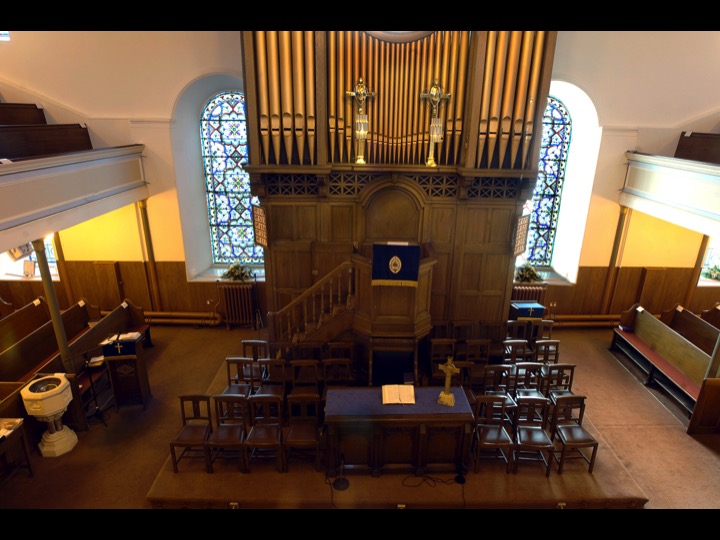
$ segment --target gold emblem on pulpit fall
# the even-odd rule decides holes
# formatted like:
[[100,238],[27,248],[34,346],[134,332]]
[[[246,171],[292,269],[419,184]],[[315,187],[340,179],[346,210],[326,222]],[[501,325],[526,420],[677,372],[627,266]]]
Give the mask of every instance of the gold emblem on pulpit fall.
[[399,273],[402,267],[402,263],[401,259],[397,256],[393,256],[390,260],[388,264],[389,269],[391,273],[395,274]]

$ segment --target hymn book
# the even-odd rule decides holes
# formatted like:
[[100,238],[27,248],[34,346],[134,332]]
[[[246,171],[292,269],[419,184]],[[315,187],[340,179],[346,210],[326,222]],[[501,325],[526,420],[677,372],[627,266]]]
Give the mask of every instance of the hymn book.
[[382,400],[383,404],[415,404],[414,385],[395,384],[393,385],[382,385]]

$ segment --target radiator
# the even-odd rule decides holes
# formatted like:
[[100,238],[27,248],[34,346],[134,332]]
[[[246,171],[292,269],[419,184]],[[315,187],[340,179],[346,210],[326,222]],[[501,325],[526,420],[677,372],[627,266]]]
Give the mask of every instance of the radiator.
[[253,284],[225,284],[219,283],[218,288],[223,308],[225,321],[228,328],[232,325],[253,326],[253,316],[255,311],[253,297]]
[[526,285],[522,285],[514,284],[512,290],[511,301],[517,300],[522,301],[535,301],[540,304],[544,305],[547,284],[535,285],[528,284]]

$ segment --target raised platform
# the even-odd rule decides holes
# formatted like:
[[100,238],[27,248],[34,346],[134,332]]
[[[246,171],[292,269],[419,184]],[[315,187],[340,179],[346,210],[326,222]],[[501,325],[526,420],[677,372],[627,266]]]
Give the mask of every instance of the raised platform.
[[[642,508],[648,499],[594,427],[588,414],[583,424],[601,441],[593,474],[587,473],[587,465],[581,460],[567,461],[562,475],[558,475],[555,464],[549,478],[544,477],[544,467],[538,463],[521,463],[517,474],[506,474],[502,460],[483,460],[479,473],[469,472],[464,476],[464,483],[457,483],[453,473],[422,475],[385,473],[377,477],[358,472],[345,473],[350,485],[347,490],[337,491],[332,486],[333,478],[329,478],[322,472],[315,471],[311,462],[290,461],[288,473],[277,473],[274,461],[252,463],[251,473],[240,473],[234,462],[222,460],[216,462],[214,473],[206,473],[202,460],[181,460],[179,473],[174,473],[168,457],[146,496],[154,508],[331,509],[395,509],[399,507],[421,509],[459,509],[522,508],[533,509],[572,508],[615,509]],[[208,390],[212,393],[221,390],[226,375],[224,365]]]

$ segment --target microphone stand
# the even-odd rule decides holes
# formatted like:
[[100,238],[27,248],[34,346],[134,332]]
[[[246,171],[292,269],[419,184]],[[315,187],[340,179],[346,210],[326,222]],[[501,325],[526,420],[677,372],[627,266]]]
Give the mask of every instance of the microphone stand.
[[96,348],[88,350],[69,359],[74,370],[74,360],[77,358],[84,358],[83,367],[83,371],[87,372],[89,382],[92,401],[94,405],[94,411],[89,415],[85,415],[88,421],[92,418],[96,418],[100,420],[106,428],[108,425],[104,417],[104,412],[99,404],[96,390],[94,384],[94,377],[92,372],[95,366],[89,366],[90,360],[89,352],[98,349]]

